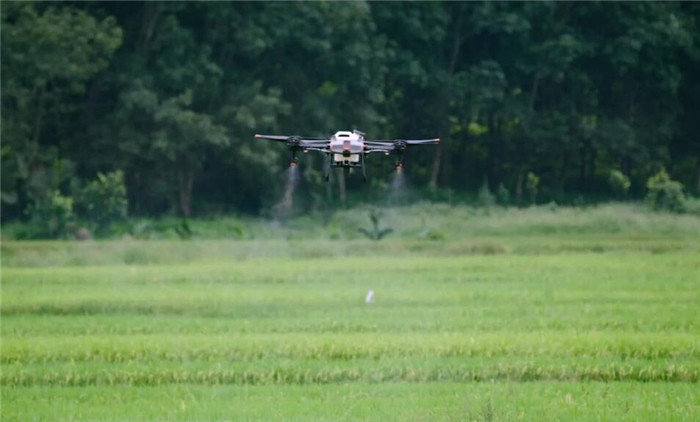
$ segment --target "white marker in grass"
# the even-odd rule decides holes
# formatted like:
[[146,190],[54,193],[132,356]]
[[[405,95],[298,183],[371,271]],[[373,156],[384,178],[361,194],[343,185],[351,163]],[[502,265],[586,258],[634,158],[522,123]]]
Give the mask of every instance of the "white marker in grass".
[[374,291],[370,289],[367,294],[366,297],[365,302],[369,304],[372,303],[374,303]]

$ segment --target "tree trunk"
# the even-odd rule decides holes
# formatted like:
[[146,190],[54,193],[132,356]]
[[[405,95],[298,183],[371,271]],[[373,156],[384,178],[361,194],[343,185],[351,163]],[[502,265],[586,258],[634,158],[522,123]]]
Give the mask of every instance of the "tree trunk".
[[565,183],[567,177],[569,166],[569,153],[565,152],[562,159],[562,164],[560,168],[560,172],[557,184],[558,195],[563,195],[564,191]]
[[518,207],[520,207],[522,203],[523,179],[523,171],[521,168],[518,172],[518,175],[516,185],[516,203]]
[[143,57],[145,57],[148,51],[153,35],[156,24],[162,12],[160,4],[156,2],[147,2],[143,4],[142,18],[139,43],[138,47],[139,54]]
[[180,188],[180,206],[183,216],[188,217],[191,215],[191,198],[193,187],[193,183],[194,175],[192,171],[185,171],[180,174],[179,186]]
[[589,162],[588,169],[589,173],[587,179],[587,181],[591,181],[595,178],[596,166],[597,155],[597,151],[594,147],[592,143],[589,143],[589,151],[590,149],[589,158]]
[[430,183],[429,185],[431,189],[437,188],[437,182],[440,170],[440,166],[442,153],[442,143],[440,143],[436,146],[436,150],[434,156],[431,172]]
[[580,164],[579,181],[580,189],[584,190],[586,186],[587,164],[586,158],[587,156],[587,141],[584,139],[581,144],[580,149]]
[[39,92],[39,96],[37,102],[37,107],[33,135],[32,137],[33,141],[38,143],[41,134],[42,124],[44,112],[45,95],[46,91],[46,86],[42,85]]
[[[449,97],[452,95],[452,84],[456,66],[459,57],[461,45],[463,40],[460,34],[463,20],[463,6],[460,4],[454,30],[452,50],[448,72],[449,74],[448,85],[445,90],[446,94],[443,99],[445,128],[449,131],[448,114]],[[433,161],[429,186],[432,189],[436,189],[442,161],[442,154],[443,144],[442,142],[437,145]]]

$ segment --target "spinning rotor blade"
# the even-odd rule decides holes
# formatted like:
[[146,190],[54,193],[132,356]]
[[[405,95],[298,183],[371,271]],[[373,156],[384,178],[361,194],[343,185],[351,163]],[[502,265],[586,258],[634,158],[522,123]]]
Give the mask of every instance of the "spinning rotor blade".
[[405,140],[401,139],[391,140],[365,141],[365,145],[380,147],[384,147],[385,146],[390,147],[402,143],[406,145],[422,145],[435,144],[439,143],[440,139],[438,138],[431,139]]
[[276,135],[265,135],[255,134],[254,138],[259,139],[263,139],[279,141],[287,141],[292,136]]
[[255,139],[261,139],[272,140],[282,142],[289,142],[291,141],[298,144],[301,147],[322,147],[326,145],[330,140],[326,138],[302,137],[294,135],[290,136],[284,135],[267,135],[255,134]]
[[439,143],[440,139],[438,138],[434,138],[436,139],[431,139],[411,140],[405,140],[406,144],[409,145],[420,145],[435,144]]
[[391,147],[394,145],[394,141],[364,141],[365,145],[381,147]]
[[440,141],[438,137],[433,139],[426,139],[408,140],[398,139],[390,141],[365,141],[365,147],[367,152],[403,153],[403,152],[408,146],[427,145],[436,144]]

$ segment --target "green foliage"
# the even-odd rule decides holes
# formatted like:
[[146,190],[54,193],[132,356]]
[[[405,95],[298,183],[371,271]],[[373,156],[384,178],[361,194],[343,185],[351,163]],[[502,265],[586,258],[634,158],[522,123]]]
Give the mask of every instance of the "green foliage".
[[532,172],[528,172],[526,178],[525,185],[525,189],[528,195],[530,204],[533,205],[537,202],[536,201],[540,179],[537,175]]
[[[564,202],[581,194],[588,203],[600,200],[609,171],[618,169],[633,182],[624,198],[641,199],[643,181],[651,167],[662,163],[691,193],[698,190],[698,122],[691,111],[700,108],[700,10],[693,4],[666,2],[636,4],[584,3],[572,9],[568,3],[471,3],[451,2],[388,4],[379,2],[303,3],[133,3],[128,9],[115,2],[39,3],[8,2],[2,9],[2,221],[21,219],[27,206],[57,190],[74,193],[87,176],[120,168],[125,173],[130,209],[137,215],[192,214],[227,211],[258,215],[278,201],[273,188],[287,160],[283,146],[254,141],[251,134],[264,132],[326,136],[341,128],[361,128],[373,139],[439,136],[444,139],[437,154],[429,148],[411,155],[406,169],[413,186],[432,199],[450,202],[477,195],[485,175],[493,187],[505,184],[519,203],[539,200]],[[310,154],[301,161],[304,196],[312,199],[308,208],[337,203],[336,187],[325,186],[321,157]],[[369,176],[379,187],[388,181],[390,164],[377,161],[368,166]],[[528,168],[540,178],[537,189],[525,189]],[[347,186],[349,198],[363,195],[352,177]]]
[[698,216],[700,216],[700,198],[685,197],[687,198],[686,199],[684,203],[684,209],[686,213]]
[[496,198],[499,204],[505,206],[510,205],[511,201],[511,195],[509,190],[505,187],[503,183],[501,183],[498,187],[496,194]]
[[[2,7],[2,152],[2,187],[4,202],[4,214],[8,211],[15,216],[28,205],[60,188],[63,181],[55,178],[54,173],[70,169],[71,161],[66,159],[68,150],[78,151],[84,146],[68,141],[81,137],[75,125],[85,118],[81,113],[81,99],[86,93],[88,82],[108,66],[113,55],[122,42],[122,30],[113,16],[98,18],[87,12],[70,6],[56,7],[42,7],[34,3],[7,3]],[[59,151],[57,143],[60,138],[63,142]]]
[[608,184],[615,193],[618,198],[622,198],[626,197],[628,192],[631,185],[631,181],[625,174],[618,170],[614,169],[610,171],[608,180]]
[[358,231],[370,239],[376,241],[380,240],[387,235],[393,232],[393,228],[381,228],[381,223],[380,222],[382,214],[379,210],[374,209],[369,212],[369,217],[372,224],[371,228],[358,228]]
[[179,224],[177,224],[174,228],[175,231],[180,238],[180,239],[185,240],[191,239],[194,233],[193,232],[187,219],[182,219]]
[[[558,250],[562,248],[600,248],[596,241],[589,244],[582,239],[571,235],[593,236],[608,233],[624,233],[642,240],[650,234],[663,234],[675,239],[679,236],[700,234],[698,199],[686,201],[687,215],[657,213],[645,206],[618,203],[587,205],[583,201],[579,207],[560,206],[552,202],[546,205],[526,208],[493,207],[487,214],[472,206],[423,203],[405,207],[383,209],[394,231],[395,238],[407,240],[426,239],[434,235],[457,244],[434,249],[433,253],[450,255],[459,250],[468,250],[474,253],[488,249],[477,244],[482,237],[538,236],[538,244],[510,245],[519,248],[525,248],[535,253],[545,250]],[[257,240],[272,256],[280,253],[276,246],[262,244],[283,239],[314,240],[320,243],[317,247],[296,251],[302,255],[307,251],[315,255],[322,255],[325,249],[333,249],[333,253],[347,253],[342,248],[325,243],[327,239],[348,240],[364,237],[357,230],[367,218],[367,208],[363,206],[330,213],[324,211],[291,217],[283,224],[263,218],[223,216],[211,218],[191,218],[186,221],[197,239],[222,241],[234,239]],[[181,223],[181,218],[173,217],[150,218],[136,217],[125,222],[114,224],[104,236],[115,238],[130,238],[156,240],[180,239],[174,229]],[[2,238],[9,241],[26,237],[31,230],[32,222],[14,222],[3,224]],[[559,234],[576,240],[574,245],[544,242],[542,238]],[[141,253],[160,263],[158,253],[145,246]],[[85,250],[81,253],[90,261],[97,262],[101,259]],[[647,249],[634,243],[618,245],[621,250],[628,247]],[[247,251],[227,251],[234,256],[247,256]],[[496,249],[509,250],[508,246],[499,241]],[[668,246],[673,249],[684,248],[676,242]],[[62,257],[43,254],[50,260]],[[12,261],[3,254],[4,262]],[[376,253],[378,249],[368,249],[368,252]],[[214,253],[205,249],[201,253]]]
[[488,185],[488,182],[485,178],[479,191],[477,198],[477,204],[482,207],[487,208],[487,209],[493,206],[496,202],[496,198],[491,192]]
[[440,241],[445,240],[447,236],[446,237],[445,233],[434,229],[428,229],[418,234],[419,238],[434,241]]
[[29,206],[27,211],[30,217],[29,224],[24,232],[20,233],[18,237],[31,239],[40,238],[61,238],[66,237],[71,234],[71,231],[74,227],[73,198],[62,195],[59,191],[54,191],[45,197],[35,202]]
[[76,199],[76,211],[79,216],[93,225],[97,234],[102,235],[106,234],[112,224],[126,219],[128,211],[128,206],[124,181],[124,175],[120,170],[106,174],[98,173],[96,178],[87,184],[80,192]]
[[647,193],[645,200],[648,205],[653,209],[658,211],[661,210],[679,213],[685,211],[685,203],[686,199],[683,190],[683,186],[680,182],[672,180],[663,167],[659,172],[649,178],[646,183]]

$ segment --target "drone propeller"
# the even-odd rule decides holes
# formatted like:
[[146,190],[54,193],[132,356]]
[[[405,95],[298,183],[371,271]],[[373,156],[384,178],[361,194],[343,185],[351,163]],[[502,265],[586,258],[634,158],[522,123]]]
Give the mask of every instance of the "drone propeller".
[[253,136],[257,139],[261,139],[272,140],[281,142],[285,142],[291,146],[309,146],[313,147],[322,145],[328,142],[330,140],[327,138],[309,137],[304,137],[297,135],[266,135],[256,134]]
[[440,140],[439,138],[435,138],[433,139],[410,140],[405,140],[405,142],[409,145],[424,145],[437,144],[441,141]]
[[431,139],[419,139],[407,140],[403,139],[375,141],[365,141],[365,145],[369,153],[370,152],[382,152],[386,155],[394,154],[396,157],[396,167],[397,171],[401,171],[403,168],[403,164],[404,154],[408,146],[412,146],[436,144],[439,143],[439,138],[435,138]]
[[408,145],[426,145],[435,144],[439,143],[440,139],[438,138],[431,139],[422,139],[408,140],[404,139],[386,140],[371,140],[365,141],[365,144],[378,147],[385,146],[397,146],[404,147]]
[[308,152],[308,150],[316,150],[325,152],[328,146],[329,139],[325,138],[303,137],[296,135],[289,136],[285,135],[267,135],[255,134],[255,139],[263,139],[281,142],[285,142],[290,151],[292,157],[291,158],[290,167],[296,167],[298,160],[297,155],[299,151]]

